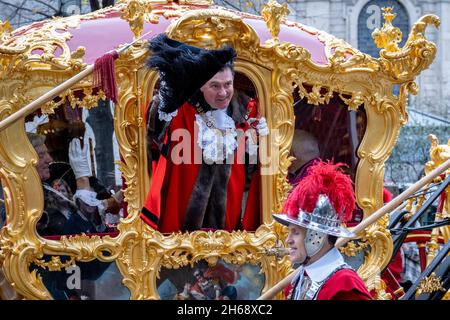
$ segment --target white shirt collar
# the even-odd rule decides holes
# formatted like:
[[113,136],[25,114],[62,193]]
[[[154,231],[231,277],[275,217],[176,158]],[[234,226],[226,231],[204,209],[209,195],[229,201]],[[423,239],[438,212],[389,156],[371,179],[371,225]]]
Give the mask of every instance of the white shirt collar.
[[304,267],[306,272],[313,282],[320,282],[324,280],[338,267],[346,263],[338,250],[338,249],[334,247],[318,260],[309,265]]

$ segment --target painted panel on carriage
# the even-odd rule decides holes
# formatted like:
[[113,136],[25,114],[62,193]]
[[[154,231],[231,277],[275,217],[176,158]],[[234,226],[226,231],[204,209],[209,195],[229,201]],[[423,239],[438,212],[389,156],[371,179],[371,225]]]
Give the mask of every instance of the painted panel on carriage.
[[[331,98],[329,104],[312,105],[307,103],[306,99],[300,99],[296,92],[294,95],[295,131],[290,155],[296,158],[292,163],[288,170],[288,179],[291,185],[297,185],[300,181],[307,173],[308,168],[318,159],[329,160],[346,164],[348,166],[343,168],[346,173],[350,175],[353,181],[355,181],[356,171],[359,159],[357,155],[357,151],[366,130],[367,120],[365,112],[362,107],[355,111],[349,111],[342,99],[337,96]],[[362,209],[356,208],[352,220],[349,226],[353,226],[361,221],[363,214]]]
[[[77,262],[59,271],[50,271],[46,268],[31,264],[30,271],[35,270],[42,279],[44,285],[50,293],[53,299],[58,300],[130,300],[130,294],[129,289],[122,284],[123,277],[115,263],[109,263],[96,260],[89,262]],[[43,261],[50,261],[51,256],[44,256]],[[61,262],[67,262],[69,257],[61,257]]]
[[37,232],[42,236],[52,239],[59,239],[60,235],[93,234],[117,234],[117,226],[119,219],[125,215],[125,204],[121,193],[122,181],[118,166],[115,162],[120,159],[118,148],[114,133],[112,106],[107,101],[101,101],[98,107],[90,109],[73,109],[69,104],[64,104],[55,109],[55,113],[50,115],[33,114],[27,117],[25,127],[28,137],[38,156],[37,171],[42,183],[44,198],[44,209],[41,217],[37,223]]
[[265,277],[259,266],[250,264],[236,265],[227,263],[221,260],[214,266],[210,266],[204,261],[198,262],[192,267],[184,267],[176,270],[164,268],[160,271],[160,276],[157,282],[158,294],[162,300],[254,300],[260,296],[265,282]]

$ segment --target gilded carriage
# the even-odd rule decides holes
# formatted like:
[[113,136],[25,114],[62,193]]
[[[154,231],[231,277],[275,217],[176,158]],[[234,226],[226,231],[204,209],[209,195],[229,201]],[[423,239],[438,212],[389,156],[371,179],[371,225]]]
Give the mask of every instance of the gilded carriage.
[[[117,299],[157,299],[178,296],[180,276],[199,266],[233,269],[249,282],[253,291],[239,297],[253,299],[266,291],[292,270],[288,258],[278,254],[286,235],[286,229],[273,221],[271,214],[280,211],[291,187],[286,178],[292,159],[290,152],[295,129],[314,131],[324,147],[323,156],[347,163],[355,184],[359,214],[355,216],[355,225],[382,207],[384,165],[395,145],[400,129],[408,120],[406,105],[409,94],[417,94],[418,88],[414,79],[433,62],[436,46],[424,37],[427,25],[439,26],[439,19],[432,15],[424,16],[413,27],[404,46],[399,48],[400,39],[390,8],[385,11],[385,24],[373,35],[381,51],[378,60],[363,53],[331,35],[298,22],[286,21],[286,8],[272,1],[265,6],[261,17],[218,7],[208,1],[123,0],[110,7],[89,14],[43,21],[12,31],[5,28],[0,30],[0,115],[5,119],[45,93],[85,69],[106,52],[134,41],[115,62],[115,73],[118,85],[118,101],[114,104],[103,102],[104,92],[92,88],[92,75],[82,79],[30,115],[26,114],[0,131],[0,172],[7,221],[0,234],[0,261],[5,279],[25,299],[52,299],[53,275],[66,273],[69,278],[78,274],[72,266],[93,266],[102,274],[82,282],[93,288],[105,286],[90,298]],[[261,224],[256,230],[216,231],[196,231],[189,233],[162,234],[143,223],[139,213],[151,181],[151,164],[147,158],[146,135],[146,111],[158,81],[157,73],[146,68],[145,62],[149,55],[145,41],[162,32],[175,39],[204,48],[217,48],[229,43],[237,50],[236,87],[258,98],[261,112],[267,119],[270,130],[266,149],[270,161],[265,164],[268,173],[261,176],[260,187]],[[41,181],[35,166],[40,161],[25,134],[25,122],[47,114],[50,121],[35,126],[51,140],[54,159],[64,162],[68,142],[64,135],[75,129],[71,122],[90,122],[96,144],[97,175],[103,168],[115,187],[123,189],[124,204],[120,221],[106,232],[86,233],[65,236],[41,234],[36,230],[45,205]],[[390,261],[393,249],[387,218],[382,218],[361,233],[358,240],[349,243],[342,249],[377,299],[389,298],[379,274]],[[111,153],[107,167],[101,160],[101,154]],[[101,136],[100,128],[108,128],[109,136]],[[109,291],[109,283],[121,288]]]

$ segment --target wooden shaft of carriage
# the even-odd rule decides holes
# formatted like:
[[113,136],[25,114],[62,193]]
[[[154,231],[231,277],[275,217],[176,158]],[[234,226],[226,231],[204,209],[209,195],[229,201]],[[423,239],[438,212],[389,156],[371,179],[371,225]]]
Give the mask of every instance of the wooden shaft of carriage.
[[[353,233],[358,234],[382,217],[386,214],[391,212],[401,204],[408,198],[442,173],[443,173],[450,168],[450,159],[449,159],[443,163],[421,179],[415,183],[384,206],[365,219],[353,229]],[[268,300],[273,299],[273,297],[290,284],[297,271],[293,271],[273,287],[260,296],[257,300]],[[352,239],[344,238],[339,238],[335,245],[336,247],[340,247]]]
[[[19,110],[20,111],[15,112],[0,122],[0,131],[4,130],[7,127],[14,123],[21,118],[26,116],[41,108],[41,106],[48,102],[52,100],[56,97],[70,88],[81,80],[93,73],[94,69],[94,64],[87,66],[84,70],[52,89],[29,104]],[[151,32],[147,32],[138,39],[134,40],[131,44],[126,44],[122,47],[116,50],[118,54],[122,53],[137,41],[142,39],[142,38]]]

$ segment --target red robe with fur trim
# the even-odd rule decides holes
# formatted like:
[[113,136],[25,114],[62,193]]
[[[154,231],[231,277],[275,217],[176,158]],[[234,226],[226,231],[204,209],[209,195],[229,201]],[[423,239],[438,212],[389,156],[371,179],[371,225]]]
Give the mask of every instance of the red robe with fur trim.
[[[201,150],[197,144],[197,138],[194,133],[196,109],[186,102],[178,111],[177,115],[172,119],[168,133],[165,138],[166,146],[170,135],[176,141],[171,141],[166,153],[164,149],[153,174],[149,192],[140,217],[149,225],[163,233],[175,232],[184,229],[186,211],[195,212],[196,207],[200,208],[205,205],[205,199],[196,199],[190,198],[194,191],[199,195],[203,195],[202,184],[199,175],[208,165],[194,160],[194,148],[198,148],[198,155],[202,156]],[[240,227],[245,230],[254,230],[260,225],[260,215],[259,186],[260,177],[258,168],[252,175],[243,217],[241,222],[241,209],[244,193],[246,169],[244,164],[236,163],[236,156],[229,173],[223,173],[228,176],[228,184],[222,183],[223,191],[211,192],[212,201],[221,202],[226,206],[225,222],[223,228],[228,231],[235,230]],[[183,142],[183,138],[176,138],[173,134],[176,129],[185,129],[190,132],[191,140]],[[187,159],[191,159],[190,163],[175,164],[169,155],[173,153]],[[191,150],[191,155],[180,153],[182,143],[186,146],[182,150]],[[257,103],[252,99],[248,105],[249,110],[256,110],[256,106],[249,106]],[[244,130],[248,127],[247,123],[237,124],[237,128]],[[245,147],[237,149],[245,152]],[[256,117],[250,113],[249,117]],[[205,216],[210,213],[206,212]]]

